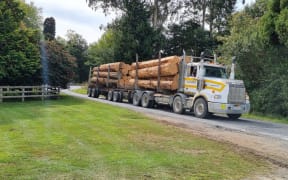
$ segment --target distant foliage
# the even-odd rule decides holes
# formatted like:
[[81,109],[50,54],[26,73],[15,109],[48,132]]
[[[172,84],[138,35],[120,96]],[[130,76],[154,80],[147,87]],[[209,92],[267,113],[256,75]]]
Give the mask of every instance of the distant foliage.
[[29,4],[24,3],[26,2],[20,1],[19,1],[21,9],[24,11],[25,15],[24,20],[23,18],[23,23],[24,23],[26,27],[36,30],[38,29],[39,30],[41,29],[43,20],[42,17],[42,12],[40,8],[36,7],[34,3],[32,2]]
[[165,48],[165,52],[169,55],[180,55],[184,52],[182,51],[185,50],[190,54],[192,53],[191,51],[193,48],[194,54],[200,56],[201,51],[217,49],[216,48],[216,40],[214,40],[214,38],[210,36],[209,31],[206,31],[202,29],[201,25],[197,23],[192,20],[191,20],[178,24],[180,25],[174,24],[170,26],[169,25],[169,30],[167,33],[167,47]]
[[85,63],[87,60],[87,56],[88,44],[86,40],[79,34],[72,30],[68,30],[66,37],[67,36],[66,48],[70,54],[76,58],[77,68],[76,70],[75,68],[75,76],[74,81],[80,83],[81,83],[88,80],[89,68]]
[[225,57],[229,57],[236,55],[238,59],[238,70],[240,74],[239,78],[245,80],[245,83],[252,102],[252,111],[268,114],[274,114],[288,117],[288,91],[287,87],[288,81],[287,75],[288,63],[287,59],[288,55],[287,36],[288,28],[287,23],[288,25],[286,0],[272,0],[268,1],[264,0],[258,0],[256,4],[242,12],[234,14],[230,25],[231,27],[231,35],[222,38],[224,43],[221,49]]
[[66,88],[68,83],[75,77],[75,73],[74,71],[77,66],[75,57],[72,56],[69,52],[65,50],[62,44],[58,43],[55,41],[46,41],[46,53],[48,64],[48,76],[50,85],[55,86],[59,86],[63,88]]
[[105,62],[122,61],[129,63],[134,62],[136,54],[137,52],[141,60],[150,59],[156,56],[158,51],[162,48],[161,45],[161,36],[159,31],[154,30],[149,22],[150,15],[148,10],[143,2],[139,0],[133,1],[125,1],[123,4],[127,12],[108,26],[106,33],[102,37],[97,43],[91,45],[88,52],[89,62],[95,65]]
[[117,40],[116,37],[117,36],[116,31],[115,31],[112,29],[108,29],[102,36],[98,41],[99,42],[95,43],[90,44],[90,45],[87,52],[88,56],[88,60],[86,64],[89,66],[97,66],[101,64],[109,63],[114,62],[115,56],[115,52]]
[[29,85],[42,83],[40,81],[40,64],[39,41],[40,38],[38,30],[31,29],[23,24],[23,20],[25,19],[25,13],[21,8],[18,2],[9,0],[2,0],[0,3],[0,85]]
[[45,39],[46,40],[50,40],[48,41],[55,40],[56,28],[56,23],[54,18],[52,17],[48,18],[46,18],[44,22],[44,27],[43,32]]

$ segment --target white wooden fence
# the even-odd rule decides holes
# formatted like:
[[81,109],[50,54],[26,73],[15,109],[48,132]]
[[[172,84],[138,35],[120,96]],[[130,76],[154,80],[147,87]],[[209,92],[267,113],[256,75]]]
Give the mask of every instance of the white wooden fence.
[[43,86],[0,86],[0,102],[3,102],[4,99],[13,99],[15,98],[22,99],[22,102],[25,101],[25,98],[40,98],[43,100],[48,97],[58,97],[60,92],[60,88],[58,87],[54,87],[46,85],[41,85]]

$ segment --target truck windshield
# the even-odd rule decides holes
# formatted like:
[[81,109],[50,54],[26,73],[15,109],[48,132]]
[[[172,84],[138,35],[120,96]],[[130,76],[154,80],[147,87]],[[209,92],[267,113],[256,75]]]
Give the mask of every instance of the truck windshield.
[[204,66],[205,71],[205,75],[203,76],[207,77],[211,77],[220,78],[227,79],[227,77],[226,70],[224,68],[209,66]]

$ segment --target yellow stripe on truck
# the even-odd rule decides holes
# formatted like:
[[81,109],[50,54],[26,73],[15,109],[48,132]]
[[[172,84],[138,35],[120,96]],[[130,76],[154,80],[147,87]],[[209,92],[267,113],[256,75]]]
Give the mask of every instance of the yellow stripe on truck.
[[197,86],[195,85],[191,85],[185,84],[185,88],[197,88]]
[[[205,82],[205,89],[208,89],[216,91],[221,92],[223,91],[226,85],[224,83],[212,80],[207,80],[203,81]],[[192,77],[186,77],[185,79],[186,83],[187,81],[189,82],[190,80],[190,83],[187,83],[183,86],[186,88],[197,88],[197,85],[194,85],[194,84],[197,80],[196,78]],[[210,86],[212,85],[207,85],[208,83],[217,85],[219,87]],[[189,84],[192,82],[193,84]]]
[[205,80],[205,83],[209,83],[219,85],[220,87],[219,88],[211,86],[208,86],[208,85],[204,88],[209,89],[221,92],[223,91],[226,85],[224,83],[215,81],[213,80]]

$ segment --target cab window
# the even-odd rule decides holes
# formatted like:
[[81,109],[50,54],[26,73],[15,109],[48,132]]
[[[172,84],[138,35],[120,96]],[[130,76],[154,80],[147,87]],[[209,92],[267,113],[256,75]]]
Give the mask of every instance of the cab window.
[[196,77],[197,73],[197,67],[196,66],[192,66],[190,72],[190,76],[195,77]]
[[227,77],[226,70],[223,68],[209,66],[205,66],[205,75],[203,76],[207,77],[222,78],[226,79]]

